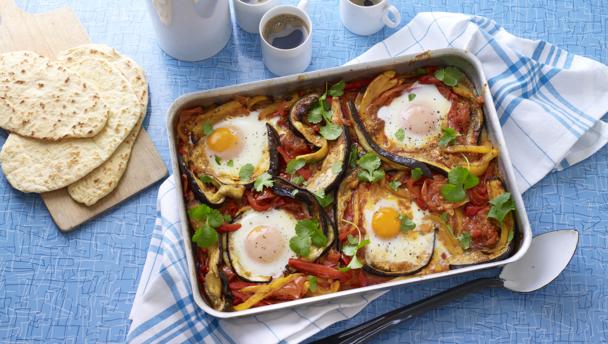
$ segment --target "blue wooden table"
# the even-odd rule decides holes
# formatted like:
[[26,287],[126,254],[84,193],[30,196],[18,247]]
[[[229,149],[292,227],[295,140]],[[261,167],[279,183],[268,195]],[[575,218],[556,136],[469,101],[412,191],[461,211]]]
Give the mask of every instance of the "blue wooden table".
[[[13,191],[2,175],[0,179],[0,342],[124,342],[129,325],[128,315],[144,261],[154,220],[157,184],[111,212],[67,235],[58,231],[39,197]],[[533,294],[521,295],[499,290],[489,290],[457,301],[405,323],[377,337],[377,342],[480,342],[608,342],[608,149],[604,148],[592,158],[563,172],[551,174],[524,195],[531,224],[535,234],[559,228],[578,228],[581,235],[578,251],[567,270],[549,286]],[[258,37],[234,27],[234,33],[226,48],[214,58],[198,63],[186,63],[171,59],[158,48],[143,1],[98,0],[76,1],[49,0],[45,1],[17,1],[22,8],[31,12],[42,12],[68,4],[74,9],[94,42],[106,43],[131,56],[144,67],[149,78],[151,109],[144,124],[166,163],[169,159],[164,113],[173,99],[184,93],[272,77],[263,65]],[[515,34],[534,39],[544,39],[570,51],[608,63],[608,3],[604,0],[567,2],[544,0],[498,1],[486,0],[394,0],[403,17],[402,25],[420,11],[456,11],[487,16]],[[344,64],[395,31],[387,29],[369,37],[354,36],[341,26],[337,9],[337,0],[311,0],[310,9],[315,27],[312,70]],[[489,271],[470,276],[424,284],[393,291],[374,302],[355,318],[333,326],[315,338],[352,326],[401,305],[407,304],[478,276],[496,273]],[[1,133],[0,144],[7,138]]]

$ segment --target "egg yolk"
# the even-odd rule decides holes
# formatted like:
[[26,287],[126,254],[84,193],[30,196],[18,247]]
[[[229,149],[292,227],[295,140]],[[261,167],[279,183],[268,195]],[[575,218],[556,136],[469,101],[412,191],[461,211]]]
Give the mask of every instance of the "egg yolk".
[[240,141],[235,130],[231,128],[224,127],[220,127],[215,129],[206,139],[207,145],[212,151],[222,158],[228,158],[234,156],[236,152],[240,147]]
[[402,116],[402,126],[406,132],[421,136],[426,136],[434,131],[438,124],[438,116],[431,108],[421,105],[412,105],[405,110]]
[[270,263],[277,260],[282,255],[285,248],[285,241],[280,231],[275,228],[270,226],[261,225],[255,227],[248,233],[245,245],[245,250],[250,259],[260,263]]
[[373,215],[371,223],[372,229],[377,236],[384,239],[389,239],[394,237],[398,235],[400,231],[400,225],[399,214],[397,210],[393,208],[389,207],[384,207],[377,210]]

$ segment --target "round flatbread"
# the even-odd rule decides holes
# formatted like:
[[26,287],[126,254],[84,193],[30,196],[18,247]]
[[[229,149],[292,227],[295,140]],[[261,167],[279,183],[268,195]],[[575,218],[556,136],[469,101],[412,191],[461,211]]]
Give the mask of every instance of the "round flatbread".
[[46,192],[62,188],[82,178],[106,161],[126,138],[140,119],[141,107],[128,81],[117,69],[107,62],[98,58],[68,58],[58,60],[71,71],[89,82],[97,89],[102,100],[108,107],[110,111],[107,124],[97,136],[89,139],[70,139],[57,142],[45,142],[12,134],[8,138],[0,153],[0,160],[5,175],[12,186],[24,192]]
[[108,46],[97,44],[87,44],[67,50],[59,54],[60,58],[88,56],[105,60],[117,68],[129,81],[132,89],[139,100],[140,110],[140,118],[135,127],[125,140],[108,160],[83,178],[68,186],[68,192],[72,199],[80,203],[90,206],[96,203],[116,188],[127,167],[133,145],[139,133],[147,109],[148,99],[148,87],[143,69],[130,58],[120,54],[114,49]]
[[0,54],[0,127],[17,134],[30,137],[47,140],[58,140],[66,138],[75,138],[92,137],[98,134],[106,124],[109,114],[106,106],[93,86],[58,63],[30,51],[19,51]]

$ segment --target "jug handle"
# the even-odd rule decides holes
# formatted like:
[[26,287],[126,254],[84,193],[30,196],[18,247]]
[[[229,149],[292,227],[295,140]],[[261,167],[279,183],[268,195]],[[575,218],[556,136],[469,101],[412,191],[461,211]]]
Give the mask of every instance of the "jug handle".
[[297,8],[305,12],[308,12],[308,5],[309,1],[307,0],[300,0],[298,4],[297,3]]

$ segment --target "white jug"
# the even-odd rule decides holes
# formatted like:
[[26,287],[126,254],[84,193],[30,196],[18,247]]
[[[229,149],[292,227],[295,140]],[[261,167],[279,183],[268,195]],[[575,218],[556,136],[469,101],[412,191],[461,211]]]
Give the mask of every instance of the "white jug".
[[147,0],[148,8],[160,46],[166,53],[177,59],[188,61],[196,61],[208,58],[218,53],[227,43],[231,35],[232,27],[228,0]]

